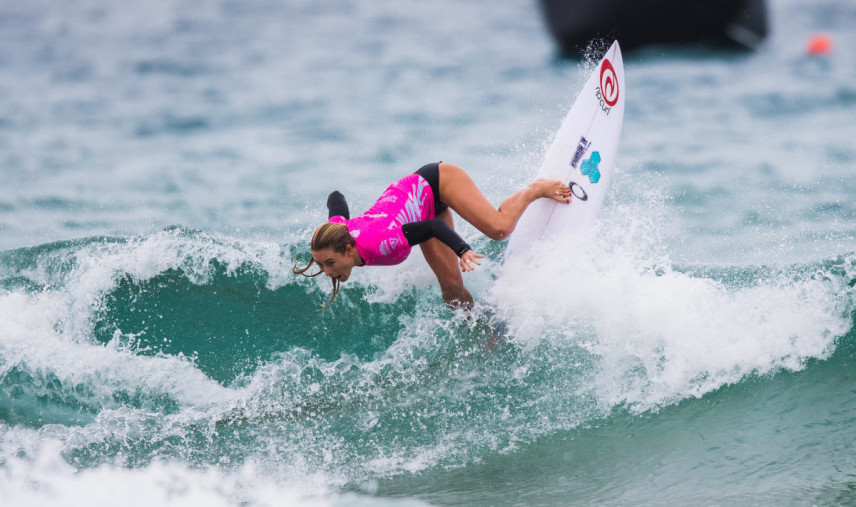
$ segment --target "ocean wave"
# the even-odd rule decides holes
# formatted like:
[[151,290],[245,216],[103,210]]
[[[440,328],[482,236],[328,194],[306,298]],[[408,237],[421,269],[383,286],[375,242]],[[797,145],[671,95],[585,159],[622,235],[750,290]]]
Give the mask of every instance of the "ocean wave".
[[[87,468],[117,462],[138,468],[166,458],[203,466],[260,460],[290,478],[309,473],[325,473],[331,485],[440,467],[458,466],[621,414],[655,411],[738,384],[805,367],[831,357],[840,345],[852,346],[855,253],[792,266],[675,266],[640,226],[638,234],[600,230],[594,236],[544,242],[532,257],[490,263],[471,287],[481,302],[470,316],[444,308],[429,270],[421,264],[360,273],[360,281],[349,282],[330,309],[318,312],[329,291],[326,281],[291,275],[293,262],[307,260],[302,241],[284,245],[241,240],[175,227],[149,235],[125,238],[89,238],[0,252],[0,419],[11,428],[33,428],[62,443],[64,456],[77,466]],[[489,251],[495,262],[503,254]]]

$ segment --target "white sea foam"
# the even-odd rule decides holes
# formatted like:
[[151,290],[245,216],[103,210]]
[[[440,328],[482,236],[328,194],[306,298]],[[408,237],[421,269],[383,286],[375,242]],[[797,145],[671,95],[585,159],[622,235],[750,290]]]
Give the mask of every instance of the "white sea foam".
[[184,464],[172,462],[155,462],[147,466],[134,469],[105,465],[96,468],[79,471],[70,466],[60,455],[61,445],[57,442],[44,439],[31,458],[5,457],[5,465],[0,471],[0,490],[4,506],[19,507],[68,505],[107,506],[121,505],[147,507],[156,506],[272,506],[287,505],[299,507],[312,506],[427,505],[416,500],[384,500],[356,493],[338,493],[330,490],[328,479],[320,476],[305,476],[298,479],[280,479],[251,461],[234,469],[226,470],[215,467],[189,467]]
[[531,256],[510,258],[489,296],[509,325],[513,339],[526,349],[536,347],[544,341],[587,350],[597,361],[590,388],[605,409],[623,405],[640,412],[692,397],[698,397],[751,375],[762,375],[782,369],[800,370],[810,358],[826,358],[834,349],[836,339],[850,330],[849,303],[836,296],[842,283],[780,270],[780,274],[764,279],[753,279],[750,267],[734,268],[746,272],[744,281],[735,285],[675,270],[643,226],[638,234],[617,235],[601,229],[590,236],[552,239],[534,246]]

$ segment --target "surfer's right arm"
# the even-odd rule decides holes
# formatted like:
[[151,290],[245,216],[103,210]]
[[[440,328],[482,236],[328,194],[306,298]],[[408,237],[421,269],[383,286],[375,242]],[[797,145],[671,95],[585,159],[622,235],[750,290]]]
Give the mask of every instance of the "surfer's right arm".
[[471,262],[480,265],[477,259],[484,256],[480,254],[476,254],[466,242],[443,220],[439,218],[408,223],[402,226],[402,231],[405,238],[410,246],[415,246],[428,240],[435,238],[439,240],[455,252],[460,259],[460,264],[463,271],[471,271],[473,268]]

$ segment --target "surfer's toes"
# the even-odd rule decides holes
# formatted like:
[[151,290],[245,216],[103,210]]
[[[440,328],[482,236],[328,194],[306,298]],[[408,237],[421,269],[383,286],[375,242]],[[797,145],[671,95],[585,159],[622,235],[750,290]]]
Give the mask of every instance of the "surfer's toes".
[[553,199],[560,202],[570,202],[571,191],[568,186],[557,180],[538,179],[533,184],[538,190],[540,196]]

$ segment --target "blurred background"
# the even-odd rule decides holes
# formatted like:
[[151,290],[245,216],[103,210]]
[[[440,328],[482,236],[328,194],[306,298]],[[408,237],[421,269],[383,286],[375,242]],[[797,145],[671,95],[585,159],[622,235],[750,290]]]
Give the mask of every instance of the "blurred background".
[[[346,2],[205,2],[159,0],[143,6],[81,2],[4,2],[0,78],[3,191],[0,195],[0,248],[11,248],[94,234],[135,234],[174,224],[273,239],[316,220],[330,181],[346,177],[348,196],[365,207],[378,191],[374,178],[385,181],[433,159],[453,161],[476,174],[479,185],[498,187],[492,198],[501,199],[510,187],[498,180],[525,181],[540,163],[540,155],[584,80],[585,60],[563,59],[537,1],[518,1],[500,7],[476,2],[435,4]],[[853,232],[850,123],[854,101],[851,25],[855,9],[845,1],[777,0],[765,7],[769,35],[749,51],[723,50],[711,45],[644,46],[628,55],[627,75],[630,97],[619,166],[638,175],[653,175],[665,182],[667,195],[680,207],[681,242],[699,238],[700,250],[731,250],[718,240],[729,235],[729,244],[747,228],[753,233],[740,251],[777,248],[782,240],[810,236],[812,246]],[[833,44],[828,54],[810,55],[805,45],[820,32]]]

